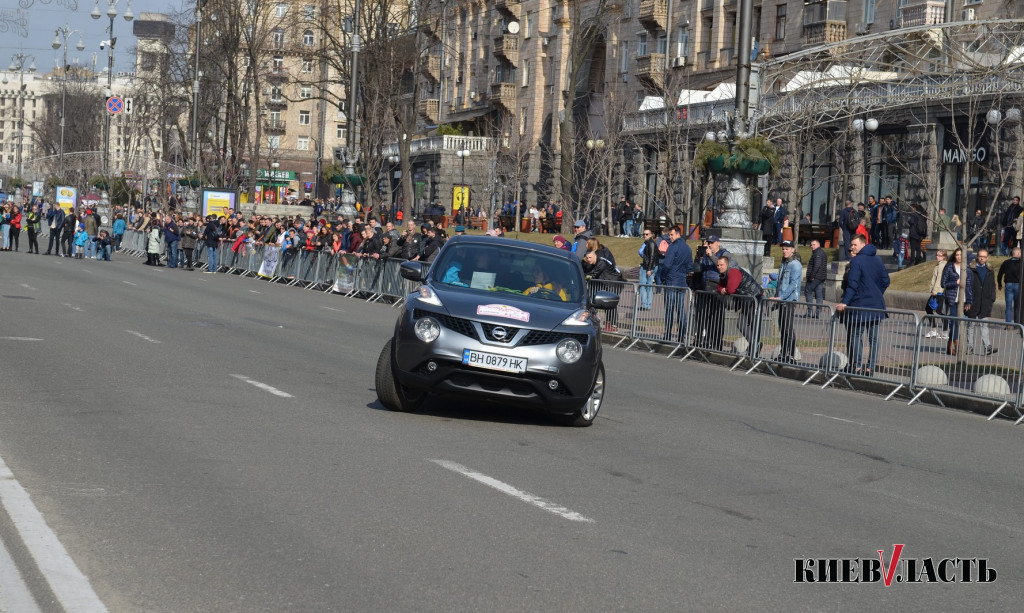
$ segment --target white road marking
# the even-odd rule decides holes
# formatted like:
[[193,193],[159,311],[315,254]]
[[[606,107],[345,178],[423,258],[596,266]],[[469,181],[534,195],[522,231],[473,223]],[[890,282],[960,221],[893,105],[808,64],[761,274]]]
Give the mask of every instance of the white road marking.
[[57,599],[65,611],[88,613],[107,612],[106,608],[93,589],[88,580],[78,568],[56,536],[48,526],[42,515],[33,504],[28,493],[18,482],[4,461],[0,457],[0,501],[22,539],[26,548]]
[[8,612],[19,611],[17,612],[35,613],[40,611],[21,575],[14,561],[5,547],[0,542],[0,584],[3,588],[0,592],[0,611]]
[[154,339],[143,334],[139,332],[131,330],[125,330],[125,331],[142,339],[152,343],[157,344],[161,343],[161,341]]
[[863,423],[857,422],[851,420],[839,418],[821,414],[812,414],[815,416],[822,417],[838,421],[857,425],[862,426],[869,426]]
[[254,290],[247,290],[251,293],[258,294],[262,294],[262,292]]
[[527,503],[572,521],[592,523],[594,520],[561,506],[543,499],[527,492],[522,491],[510,485],[486,475],[475,471],[457,463],[445,460],[432,459],[431,461],[447,469],[467,477]]
[[38,289],[26,284],[22,283],[20,286],[27,289],[35,291]]
[[44,339],[39,338],[25,337],[0,337],[0,340],[24,341],[41,341]]
[[292,395],[283,391],[261,382],[253,380],[243,375],[233,374],[231,376],[277,396],[287,398],[292,398]]
[[137,286],[137,284],[132,282],[127,281],[123,281],[123,283],[133,286]]
[[85,312],[80,308],[76,306],[74,306],[68,303],[62,303],[62,305],[79,312]]
[[337,312],[345,312],[342,310],[327,306],[322,306],[321,308]]

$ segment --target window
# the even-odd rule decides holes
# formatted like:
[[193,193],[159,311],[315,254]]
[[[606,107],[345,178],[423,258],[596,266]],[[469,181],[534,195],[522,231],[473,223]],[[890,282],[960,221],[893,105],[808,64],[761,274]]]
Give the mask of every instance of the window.
[[347,138],[347,129],[341,124],[336,124],[336,138],[343,141]]
[[775,40],[785,40],[786,24],[786,20],[787,4],[781,4],[777,6],[775,29]]
[[300,86],[300,99],[308,99],[312,97],[312,90],[311,85],[304,85],[306,84]]
[[269,113],[269,122],[271,126],[275,126],[280,125],[281,121],[281,113],[278,109]]
[[299,136],[297,139],[297,149],[301,151],[309,151],[310,138],[307,136]]
[[282,18],[286,16],[287,12],[287,5],[283,3],[278,3],[275,7],[275,16],[278,18]]
[[310,20],[315,18],[316,12],[314,5],[305,5],[303,8],[303,15],[304,19]]
[[268,148],[273,149],[271,150],[276,150],[280,148],[280,135],[269,135],[267,138],[267,142]]
[[625,0],[623,4],[623,18],[630,18],[632,10],[632,0]]
[[644,56],[648,55],[647,46],[647,33],[641,33],[637,35],[636,48],[636,53],[638,57]]
[[522,30],[523,34],[523,38],[529,38],[531,35],[532,17],[530,12],[526,12],[526,13],[523,19],[523,28]]
[[303,73],[311,73],[313,70],[313,60],[306,58],[302,59],[302,69],[301,69]]
[[865,0],[864,5],[864,24],[870,24],[874,23],[875,19],[876,0]]
[[311,117],[310,111],[306,110],[307,111],[299,111],[299,125],[310,125],[310,115]]
[[280,87],[275,86],[270,89],[270,99],[274,101],[278,101],[282,99],[282,91]]
[[282,48],[284,44],[284,37],[285,35],[283,29],[275,29],[272,34],[272,43],[274,48]]
[[681,26],[677,31],[676,43],[677,47],[676,54],[679,57],[688,57],[689,53],[689,29]]
[[522,86],[527,86],[530,84],[531,70],[531,63],[530,59],[523,59],[522,76]]
[[658,36],[657,41],[657,53],[665,55],[667,54],[667,48],[668,42],[666,33],[663,33]]
[[629,58],[628,41],[621,41],[619,45],[620,65],[620,71],[624,73],[628,72],[629,64]]
[[310,47],[314,45],[314,36],[312,30],[304,30],[302,37],[302,44],[305,46]]
[[273,68],[274,72],[279,72],[283,70],[284,60],[283,56],[273,56]]

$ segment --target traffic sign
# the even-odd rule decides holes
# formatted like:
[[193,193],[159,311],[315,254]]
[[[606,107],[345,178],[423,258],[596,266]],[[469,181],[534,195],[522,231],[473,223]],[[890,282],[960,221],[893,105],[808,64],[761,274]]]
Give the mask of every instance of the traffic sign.
[[124,97],[123,100],[123,112],[126,116],[132,114],[133,106],[133,99],[130,97]]
[[106,107],[108,111],[112,114],[116,114],[121,113],[124,109],[124,102],[120,97],[116,96],[112,96],[106,100]]

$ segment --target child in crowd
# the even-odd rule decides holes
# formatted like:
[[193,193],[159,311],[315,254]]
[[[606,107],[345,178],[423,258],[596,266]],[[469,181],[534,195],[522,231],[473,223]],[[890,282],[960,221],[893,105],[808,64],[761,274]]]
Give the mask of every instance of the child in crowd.
[[75,254],[75,259],[84,259],[84,248],[89,238],[85,231],[85,227],[84,224],[79,224],[74,236]]
[[893,254],[897,261],[899,271],[904,268],[904,262],[909,256],[910,247],[907,232],[903,232],[896,240],[894,243],[894,252]]
[[107,261],[111,261],[112,240],[110,234],[105,230],[101,230],[96,240],[97,244],[97,259]]

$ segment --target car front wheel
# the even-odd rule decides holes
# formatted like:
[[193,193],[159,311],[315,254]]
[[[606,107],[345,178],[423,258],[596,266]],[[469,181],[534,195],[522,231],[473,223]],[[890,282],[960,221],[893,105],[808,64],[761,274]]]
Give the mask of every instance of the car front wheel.
[[383,348],[379,356],[375,372],[375,386],[378,399],[386,408],[393,411],[409,412],[417,410],[422,401],[423,396],[409,396],[395,378],[391,357],[392,351],[393,339],[389,339]]
[[572,414],[565,416],[562,421],[566,425],[574,427],[587,427],[592,425],[603,403],[604,394],[605,374],[603,363],[600,363],[598,368],[593,386],[590,395],[578,411]]

